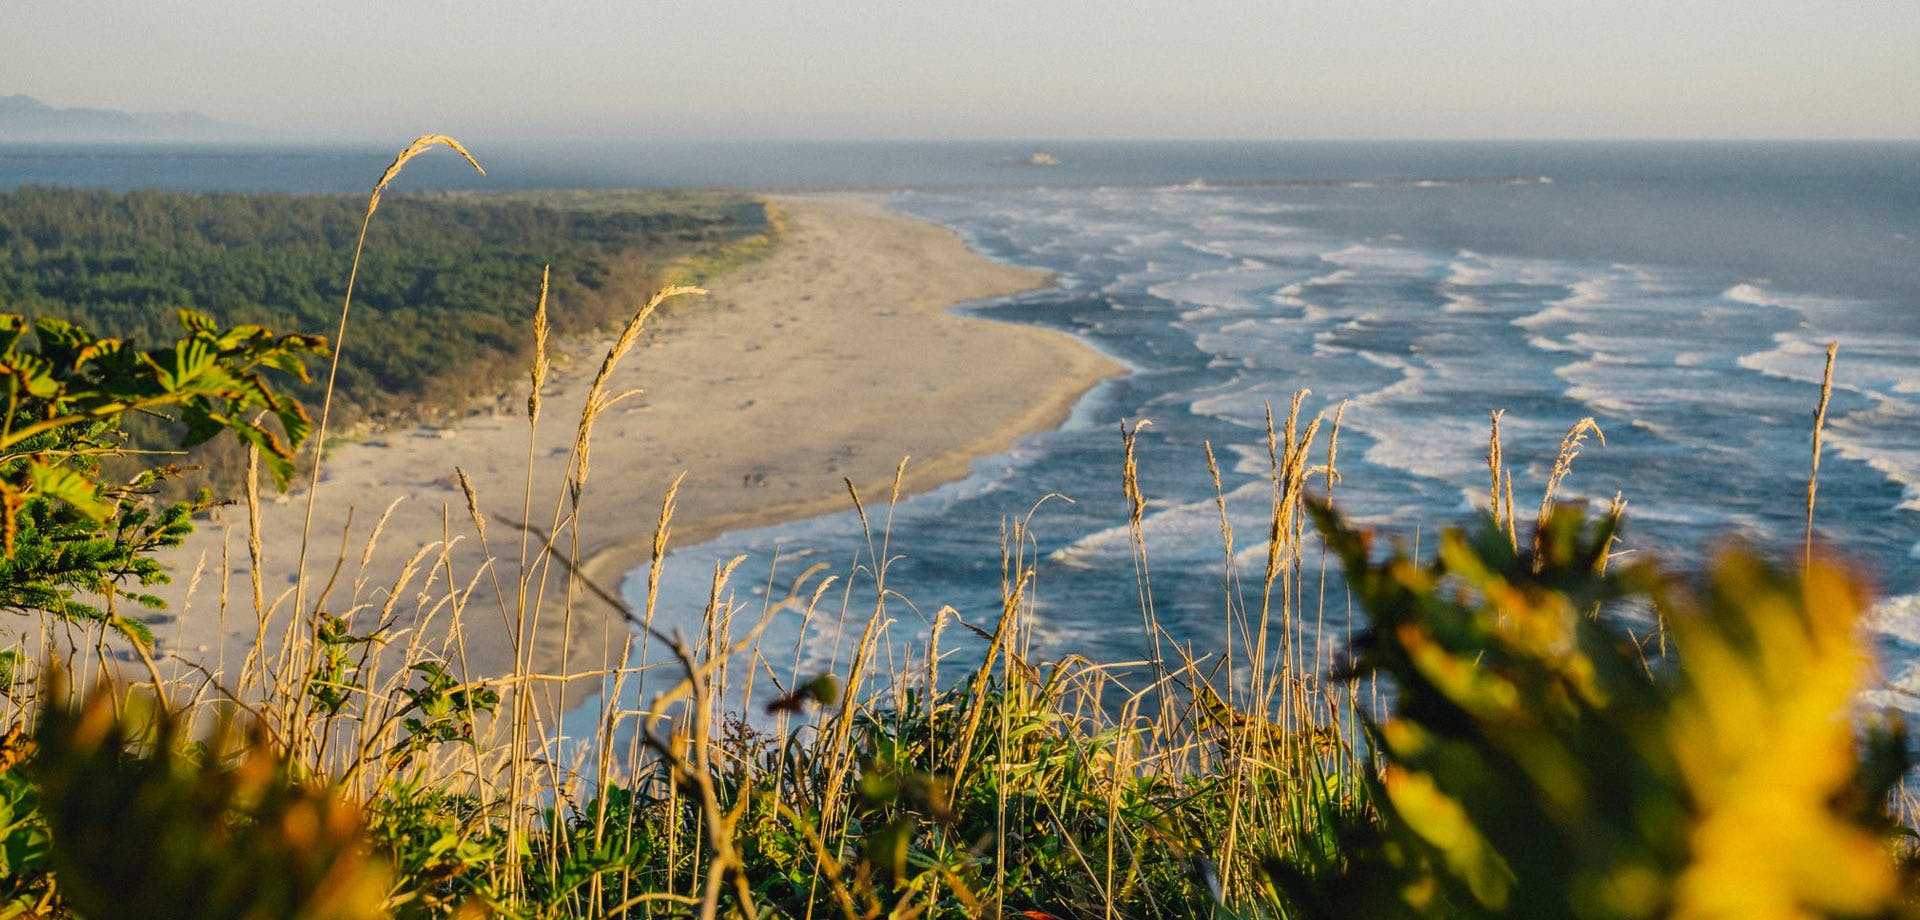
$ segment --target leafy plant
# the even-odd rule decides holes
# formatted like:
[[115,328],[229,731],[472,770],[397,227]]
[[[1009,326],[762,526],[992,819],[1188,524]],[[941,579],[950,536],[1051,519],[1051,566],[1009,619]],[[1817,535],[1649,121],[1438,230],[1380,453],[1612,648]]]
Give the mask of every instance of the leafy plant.
[[49,832],[41,813],[39,788],[18,767],[32,750],[32,743],[17,723],[0,737],[0,918],[41,915],[56,899]]
[[478,908],[500,909],[491,881],[491,871],[510,844],[503,832],[489,824],[484,806],[472,797],[452,794],[416,778],[393,783],[368,808],[368,838],[393,855],[396,887],[386,906],[397,918],[429,918],[463,916],[462,909],[486,917]]
[[493,713],[500,701],[499,693],[491,687],[461,684],[440,662],[423,661],[410,664],[410,670],[421,677],[421,686],[402,688],[400,692],[408,701],[402,712],[406,735],[387,756],[394,764],[404,764],[418,752],[432,745],[457,741],[470,745],[474,743],[474,722],[477,715]]
[[[324,339],[303,335],[276,336],[257,326],[242,325],[223,330],[202,314],[182,309],[178,318],[186,334],[169,345],[145,350],[121,339],[96,337],[78,325],[46,317],[31,323],[18,315],[0,314],[0,390],[6,401],[0,420],[0,608],[47,611],[63,618],[107,621],[141,643],[150,638],[141,625],[112,614],[114,597],[128,582],[143,588],[167,579],[151,553],[179,542],[190,527],[191,514],[206,507],[207,497],[153,508],[143,501],[144,493],[171,470],[152,466],[120,484],[101,477],[101,461],[122,451],[121,423],[137,413],[170,413],[184,425],[184,447],[229,430],[258,451],[277,484],[284,486],[293,474],[293,451],[312,427],[301,405],[276,391],[265,376],[271,370],[305,380],[304,358],[327,353]],[[159,599],[136,592],[126,596],[140,606],[161,607]],[[108,598],[106,610],[76,594]]]
[[315,702],[318,712],[327,716],[336,715],[347,705],[356,691],[364,691],[359,675],[360,663],[378,638],[370,634],[356,634],[351,632],[348,618],[317,610],[313,637],[315,663],[307,684],[307,693]]
[[[1370,904],[1369,913],[1459,917],[1873,917],[1898,915],[1914,881],[1892,858],[1888,795],[1908,765],[1904,734],[1891,720],[1873,723],[1856,738],[1851,717],[1867,654],[1856,631],[1866,597],[1858,581],[1835,564],[1816,560],[1801,574],[1770,566],[1743,549],[1724,552],[1696,590],[1667,582],[1646,565],[1615,571],[1606,564],[1617,520],[1589,523],[1578,509],[1557,508],[1544,520],[1529,551],[1496,526],[1445,535],[1437,559],[1422,566],[1398,551],[1377,559],[1370,539],[1323,505],[1314,511],[1372,625],[1355,643],[1351,675],[1389,677],[1395,694],[1389,712],[1367,725],[1379,762],[1369,773],[1380,825],[1346,827],[1339,850],[1316,864],[1270,867],[1293,906],[1316,914]],[[1645,648],[1656,627],[1671,631],[1671,654],[1663,659]],[[1626,624],[1635,610],[1658,617],[1638,636]]]

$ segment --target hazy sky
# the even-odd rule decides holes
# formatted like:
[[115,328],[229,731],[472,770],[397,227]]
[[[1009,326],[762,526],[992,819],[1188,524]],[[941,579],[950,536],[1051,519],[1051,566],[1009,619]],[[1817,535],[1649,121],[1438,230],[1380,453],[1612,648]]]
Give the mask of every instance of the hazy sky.
[[0,93],[25,92],[53,105],[153,110],[190,109],[259,127],[363,138],[440,131],[488,135],[946,139],[1201,138],[1920,138],[1920,0],[1193,0],[1155,3],[1078,0],[818,0],[776,3],[733,0],[502,2],[495,0],[322,0],[0,0]]

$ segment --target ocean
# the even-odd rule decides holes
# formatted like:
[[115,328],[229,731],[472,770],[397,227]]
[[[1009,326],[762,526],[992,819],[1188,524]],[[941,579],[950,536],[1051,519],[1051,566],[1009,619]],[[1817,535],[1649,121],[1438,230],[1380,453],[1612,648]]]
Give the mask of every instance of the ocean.
[[[1215,452],[1244,570],[1257,582],[1268,502],[1265,416],[1308,388],[1307,415],[1342,406],[1337,502],[1352,518],[1414,545],[1486,507],[1488,413],[1499,410],[1519,510],[1534,508],[1560,439],[1578,419],[1594,417],[1606,442],[1588,441],[1561,495],[1604,504],[1620,492],[1628,502],[1624,548],[1686,569],[1735,536],[1790,555],[1801,542],[1813,417],[1827,341],[1840,343],[1820,477],[1817,535],[1875,576],[1884,596],[1873,617],[1888,687],[1877,700],[1919,712],[1920,708],[1920,470],[1920,144],[1077,144],[1048,145],[1061,167],[1012,167],[1031,147],[1000,144],[655,145],[577,154],[474,150],[492,174],[482,181],[441,162],[408,169],[406,187],[722,187],[874,189],[898,210],[950,227],[991,258],[1055,272],[1055,288],[964,308],[987,319],[1064,329],[1123,362],[1132,371],[1089,392],[1065,425],[976,463],[969,478],[870,513],[887,530],[883,549],[850,512],[725,537],[671,554],[662,615],[698,615],[714,565],[744,554],[731,584],[749,613],[813,562],[853,577],[845,631],[857,634],[872,606],[874,557],[883,558],[896,640],[918,636],[943,605],[986,627],[1000,610],[1003,528],[1025,521],[1036,565],[1037,655],[1126,660],[1146,650],[1121,485],[1120,423],[1148,419],[1138,449],[1156,616],[1172,637],[1201,655],[1218,652],[1224,628],[1223,546],[1204,446]],[[0,148],[0,187],[28,184],[362,192],[391,155],[369,150]],[[831,616],[802,636],[792,616],[776,620],[772,648],[792,647],[803,670],[834,667],[849,637]],[[1320,646],[1331,654],[1354,626],[1345,602],[1329,591]]]

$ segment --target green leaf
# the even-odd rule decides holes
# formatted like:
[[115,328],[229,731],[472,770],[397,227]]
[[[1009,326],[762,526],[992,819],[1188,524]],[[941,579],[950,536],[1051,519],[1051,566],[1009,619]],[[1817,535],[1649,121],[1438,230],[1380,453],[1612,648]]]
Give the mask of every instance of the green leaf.
[[24,316],[17,314],[0,314],[0,352],[12,352],[28,328],[28,322]]
[[178,317],[182,326],[190,332],[218,337],[218,324],[207,314],[187,308],[183,308],[178,311]]
[[141,622],[123,617],[116,616],[111,618],[110,625],[123,636],[141,648],[146,649],[152,649],[154,638],[150,628]]
[[42,357],[32,354],[14,354],[0,372],[8,373],[20,380],[22,388],[32,396],[44,399],[53,399],[62,392],[61,383],[54,377],[52,364]]
[[36,457],[29,466],[29,477],[34,492],[64,502],[96,522],[105,520],[114,510],[114,504],[103,499],[100,484],[67,467],[55,465]]
[[186,387],[213,366],[216,355],[215,351],[206,340],[198,338],[182,339],[175,349],[175,367],[170,389],[181,389]]

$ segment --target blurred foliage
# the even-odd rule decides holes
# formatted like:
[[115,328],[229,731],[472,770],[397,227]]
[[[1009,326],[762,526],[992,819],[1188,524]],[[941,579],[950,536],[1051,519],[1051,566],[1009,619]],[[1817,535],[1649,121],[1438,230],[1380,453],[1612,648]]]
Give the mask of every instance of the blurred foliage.
[[[219,730],[194,742],[144,698],[47,709],[30,758],[18,733],[0,742],[0,916],[482,917],[698,916],[704,886],[721,915],[864,917],[1866,917],[1906,917],[1914,878],[1894,855],[1901,834],[1887,803],[1908,762],[1898,726],[1851,718],[1867,662],[1855,630],[1864,599],[1857,579],[1823,561],[1799,574],[1729,551],[1694,585],[1668,580],[1649,566],[1607,567],[1614,523],[1556,511],[1534,550],[1496,529],[1448,534],[1430,563],[1389,552],[1319,508],[1320,523],[1374,624],[1354,644],[1349,675],[1387,678],[1389,702],[1366,726],[1373,757],[1352,759],[1337,739],[1267,730],[1217,695],[1193,694],[1190,725],[1096,716],[1075,683],[1101,672],[1072,662],[1038,665],[1011,654],[945,689],[900,688],[891,707],[833,712],[844,692],[834,675],[815,675],[775,698],[782,719],[818,712],[787,735],[729,719],[701,743],[682,726],[645,743],[660,754],[603,787],[553,786],[529,801],[490,800],[407,764],[430,745],[465,742],[498,700],[431,664],[412,668],[384,780],[361,810],[308,783],[262,739]],[[1182,772],[1146,769],[1134,753],[1143,749],[1258,753]],[[351,667],[306,689],[362,691]],[[1273,852],[1261,873],[1243,859]]]
[[198,920],[353,920],[383,917],[391,866],[368,846],[361,811],[330,790],[299,781],[264,737],[241,738],[226,722],[196,742],[183,736],[178,717],[141,695],[118,700],[115,691],[95,691],[79,709],[53,703],[43,710],[31,772],[39,785],[59,894],[75,914],[93,920],[191,918]]
[[[1651,566],[1607,567],[1616,520],[1589,523],[1578,509],[1560,507],[1542,524],[1537,552],[1523,552],[1494,526],[1444,536],[1438,558],[1423,566],[1396,550],[1381,556],[1368,538],[1322,505],[1314,510],[1372,624],[1354,644],[1351,676],[1389,678],[1393,702],[1368,728],[1378,762],[1368,775],[1379,821],[1349,822],[1322,858],[1268,867],[1287,904],[1303,915],[1572,918],[1715,917],[1766,918],[1907,916],[1915,878],[1893,856],[1898,826],[1888,812],[1890,794],[1909,764],[1904,732],[1887,718],[1855,726],[1856,696],[1870,672],[1858,622],[1867,601],[1860,581],[1832,562],[1815,560],[1802,573],[1771,566],[1741,548],[1724,552],[1696,588],[1662,579]],[[1664,628],[1671,648],[1665,658],[1647,649]]]
[[0,736],[0,920],[44,915],[56,906],[51,840],[42,809],[40,788],[18,768],[32,750],[32,742],[27,739],[21,725],[17,724]]

